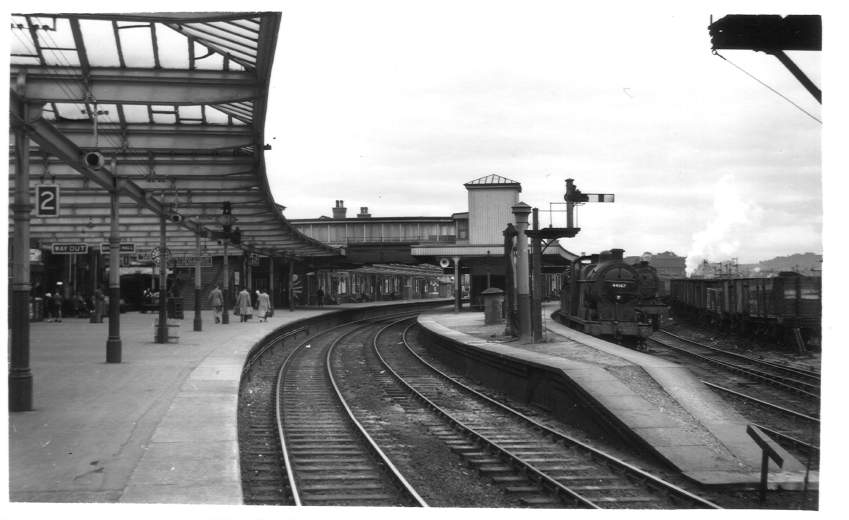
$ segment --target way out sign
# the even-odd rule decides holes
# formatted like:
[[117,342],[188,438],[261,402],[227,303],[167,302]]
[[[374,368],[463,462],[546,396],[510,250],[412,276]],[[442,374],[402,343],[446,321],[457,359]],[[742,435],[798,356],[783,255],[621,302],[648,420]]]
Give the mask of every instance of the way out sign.
[[88,245],[81,243],[53,243],[51,246],[51,253],[54,254],[79,255],[88,253]]
[[57,217],[59,214],[59,185],[48,185],[40,184],[36,186],[36,216],[41,217]]

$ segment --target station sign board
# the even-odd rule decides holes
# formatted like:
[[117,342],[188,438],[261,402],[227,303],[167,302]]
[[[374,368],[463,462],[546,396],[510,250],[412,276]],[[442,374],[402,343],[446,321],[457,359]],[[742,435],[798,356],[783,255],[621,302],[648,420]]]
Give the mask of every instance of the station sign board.
[[212,267],[213,264],[211,255],[203,255],[199,256],[195,255],[178,255],[172,257],[170,260],[174,267],[183,267],[192,268],[196,266],[199,259],[201,267]]
[[54,184],[40,184],[36,186],[36,217],[55,217],[59,216],[59,186]]
[[[135,244],[133,243],[124,242],[120,243],[119,252],[121,254],[130,254],[135,253]],[[100,243],[100,250],[102,254],[107,254],[110,252],[111,248],[109,243]]]
[[88,245],[80,243],[53,243],[51,246],[51,254],[66,254],[73,255],[88,254]]

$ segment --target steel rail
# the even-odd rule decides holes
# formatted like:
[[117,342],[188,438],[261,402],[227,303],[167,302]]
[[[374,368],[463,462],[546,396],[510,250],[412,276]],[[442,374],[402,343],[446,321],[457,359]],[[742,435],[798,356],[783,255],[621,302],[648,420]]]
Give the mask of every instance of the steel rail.
[[[383,317],[373,318],[367,318],[348,323],[341,324],[319,332],[307,338],[287,355],[280,367],[275,385],[275,401],[274,405],[280,446],[286,468],[286,472],[292,496],[296,506],[303,506],[294,473],[291,454],[286,442],[285,429],[282,416],[280,412],[281,406],[280,398],[285,372],[294,356],[318,337],[343,328],[370,321],[382,321],[386,319],[392,319],[393,315]],[[354,332],[353,330],[342,337]],[[416,493],[413,497],[419,497]],[[360,428],[361,432],[365,431]]]
[[815,453],[819,453],[820,449],[819,446],[814,445],[801,440],[786,434],[764,426],[759,424],[753,424],[770,435],[808,451],[809,454]]
[[752,358],[746,355],[707,345],[688,338],[683,337],[665,330],[661,330],[657,331],[682,341],[725,355],[772,368],[776,370],[799,376],[817,381],[821,381],[821,374],[817,372],[803,369],[785,366],[772,362]]
[[267,340],[263,346],[256,351],[250,354],[243,368],[242,373],[243,375],[252,368],[255,362],[261,357],[271,348],[275,346],[281,341],[285,341],[288,337],[296,335],[307,330],[305,327],[300,327],[277,335]]
[[326,359],[326,369],[329,376],[331,384],[339,400],[346,412],[349,418],[371,449],[386,466],[389,472],[401,485],[405,493],[411,496],[415,502],[420,507],[429,507],[428,505],[403,476],[362,425],[356,418],[344,397],[333,375],[331,360],[332,354],[337,344],[344,338],[368,326],[364,325],[336,339],[327,350]]
[[425,360],[412,349],[406,337],[409,330],[415,324],[411,324],[403,332],[403,342],[406,349],[419,361],[442,378],[496,407],[517,417],[546,434],[567,444],[583,450],[593,458],[604,462],[607,466],[615,471],[628,473],[651,484],[656,489],[666,491],[680,498],[693,502],[706,508],[717,509],[722,508],[711,502],[657,477],[641,469],[547,426],[498,401],[491,398],[466,385],[443,372]]
[[525,462],[518,456],[506,449],[501,447],[494,441],[466,426],[460,421],[425,396],[404,380],[405,379],[391,367],[381,354],[376,340],[387,328],[406,320],[401,320],[398,322],[389,324],[380,330],[375,336],[373,343],[373,349],[380,362],[393,377],[429,408],[445,419],[452,425],[467,435],[484,443],[532,475],[558,492],[562,493],[578,505],[592,509],[601,509],[598,505],[582,495],[567,487]]
[[[808,391],[806,388],[818,389],[818,386],[807,383],[794,380],[748,368],[743,367],[708,357],[691,351],[684,348],[666,343],[653,338],[648,338],[648,341],[656,344],[696,358],[706,362],[726,369],[732,372],[748,376],[752,378],[782,389],[818,400],[821,399],[819,395]],[[796,387],[793,383],[800,385]]]
[[771,403],[736,391],[719,385],[702,380],[702,383],[712,388],[731,394],[735,396],[788,415],[797,418],[820,424],[820,419],[804,414],[800,412]]

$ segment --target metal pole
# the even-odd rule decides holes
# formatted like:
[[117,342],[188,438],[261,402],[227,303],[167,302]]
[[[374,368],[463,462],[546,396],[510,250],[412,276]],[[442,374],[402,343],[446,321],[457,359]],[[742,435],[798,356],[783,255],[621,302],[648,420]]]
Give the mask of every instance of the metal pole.
[[[29,190],[29,138],[25,127],[17,127],[15,131],[15,189],[12,207],[14,224],[12,281],[11,288],[11,352],[9,358],[9,373],[8,377],[9,399],[9,412],[28,411],[33,410],[33,379],[29,364],[30,358],[30,325],[29,321],[30,269],[29,249],[31,204]],[[31,106],[21,102],[17,109],[22,112],[24,121],[29,121]],[[23,80],[19,77],[18,89],[23,91]]]
[[159,321],[157,331],[156,343],[168,343],[167,310],[167,268],[166,245],[166,217],[163,213],[160,218],[159,275]]
[[454,277],[455,281],[454,286],[455,295],[454,300],[454,312],[456,313],[460,312],[462,305],[461,296],[462,298],[462,286],[460,270],[460,256],[453,256],[454,268]]
[[[532,331],[534,343],[542,340],[542,320],[541,316],[542,312],[541,304],[542,288],[542,255],[541,240],[537,234],[532,239],[532,264],[533,278],[532,301],[531,318],[532,316]],[[532,213],[532,218],[533,230],[538,233],[539,229],[538,208],[533,208]]]
[[516,332],[513,325],[514,309],[514,303],[516,295],[514,276],[514,267],[512,259],[513,255],[513,239],[515,235],[515,229],[511,222],[507,226],[503,232],[504,240],[505,279],[506,294],[505,299],[504,315],[506,319],[506,323],[505,334],[513,336]]
[[223,294],[222,324],[229,324],[229,293],[230,277],[229,270],[228,247],[229,236],[224,238],[223,269],[224,273]]
[[531,330],[531,304],[530,299],[527,237],[524,233],[528,226],[528,216],[531,212],[530,205],[520,202],[511,208],[515,217],[517,234],[517,300],[519,312],[519,332],[521,341],[532,341]]
[[566,202],[567,220],[567,228],[569,229],[573,228],[573,213],[574,203],[568,200],[568,196],[571,195],[574,190],[574,180],[570,178],[565,180],[566,184],[566,190],[567,198]]
[[201,249],[200,242],[200,235],[196,235],[196,260],[194,276],[194,312],[193,331],[202,331],[201,299],[202,285]]
[[294,295],[293,291],[294,287],[294,259],[290,257],[289,259],[288,270],[289,275],[288,278],[288,306],[290,311],[294,311],[295,306],[294,303]]
[[[110,234],[109,238],[110,250],[109,293],[110,298],[109,307],[109,315],[108,338],[106,344],[106,363],[120,363],[122,359],[122,343],[120,335],[120,242],[119,219],[119,193],[117,185],[117,177],[113,177],[113,185],[110,195]],[[116,172],[113,160],[113,176]]]
[[269,302],[272,311],[275,306],[276,293],[274,283],[274,267],[274,257],[270,256],[269,259],[269,292],[271,293],[270,302]]

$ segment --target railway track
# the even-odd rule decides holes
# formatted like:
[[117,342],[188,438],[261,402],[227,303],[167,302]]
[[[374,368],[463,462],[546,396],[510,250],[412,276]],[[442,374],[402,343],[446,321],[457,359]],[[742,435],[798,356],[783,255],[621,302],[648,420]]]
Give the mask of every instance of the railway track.
[[[407,326],[400,335],[385,337],[392,324],[383,329],[373,342],[374,351],[388,371],[423,403],[443,418],[446,424],[441,431],[455,451],[462,454],[481,472],[489,474],[494,481],[504,484],[518,483],[513,491],[534,494],[543,489],[564,502],[578,507],[597,508],[717,508],[714,504],[537,422],[502,404],[461,384],[427,363],[413,351],[406,338]],[[533,499],[527,505],[536,505]],[[524,484],[529,479],[533,485]]]
[[783,366],[755,359],[735,353],[712,347],[662,331],[657,331],[660,333],[647,340],[653,345],[665,348],[747,378],[770,386],[779,390],[800,396],[809,402],[815,402],[818,408],[819,403],[820,383],[819,374]]
[[817,443],[819,437],[820,377],[819,373],[756,359],[736,353],[702,344],[664,331],[649,339],[653,354],[672,358],[687,364],[702,379],[703,383],[732,400],[743,415],[765,429],[782,444],[799,457],[817,457],[819,449]]
[[670,338],[682,344],[694,347],[710,354],[713,359],[720,360],[724,357],[734,361],[739,367],[750,370],[758,376],[781,383],[778,387],[789,386],[803,393],[819,396],[822,375],[818,372],[753,358],[749,356],[707,345],[663,330],[658,330],[659,336],[663,338]]
[[278,422],[282,451],[292,498],[295,505],[374,506],[427,506],[352,414],[339,389],[330,369],[330,356],[334,346],[363,325],[349,325],[336,329],[333,335],[314,336],[290,353],[280,368],[276,390]]
[[287,355],[293,350],[305,331],[299,329],[280,334],[268,341],[246,364],[243,374],[239,397],[240,414],[238,428],[240,459],[243,498],[246,504],[261,505],[289,505],[293,503],[287,480],[284,461],[277,436],[277,428],[274,409],[274,384],[279,367]]

